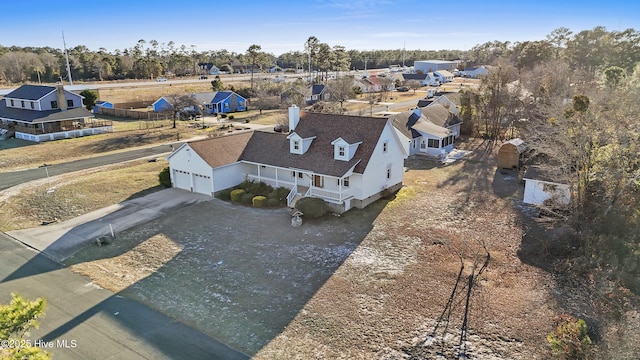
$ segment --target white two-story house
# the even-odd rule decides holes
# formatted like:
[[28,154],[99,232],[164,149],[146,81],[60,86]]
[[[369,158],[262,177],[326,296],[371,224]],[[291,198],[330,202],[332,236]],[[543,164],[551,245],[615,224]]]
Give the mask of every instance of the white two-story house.
[[183,144],[167,158],[170,165],[173,187],[211,195],[215,192],[234,186],[246,179],[290,189],[288,200],[290,206],[298,198],[305,196],[323,198],[335,212],[343,212],[353,208],[362,208],[381,197],[387,192],[392,192],[402,187],[403,173],[403,162],[407,155],[401,140],[388,119],[379,118],[313,113],[301,113],[299,108],[292,106],[289,110],[289,134],[270,131],[257,131],[209,139]]
[[89,135],[113,131],[111,121],[95,121],[92,113],[84,107],[82,96],[64,89],[62,85],[55,86],[23,85],[5,96],[0,102],[0,120],[5,127],[12,127],[15,131],[15,137],[25,140],[37,142]]

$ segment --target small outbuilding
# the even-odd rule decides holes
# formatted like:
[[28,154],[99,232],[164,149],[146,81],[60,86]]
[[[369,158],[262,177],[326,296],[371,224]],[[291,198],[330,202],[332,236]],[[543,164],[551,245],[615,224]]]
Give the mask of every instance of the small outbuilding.
[[497,160],[497,164],[498,168],[507,169],[519,169],[521,165],[522,160],[528,147],[524,141],[518,138],[512,139],[504,143],[500,148],[498,152]]
[[524,197],[523,201],[525,204],[542,205],[548,200],[554,201],[557,205],[569,205],[571,196],[571,190],[569,185],[561,183],[551,174],[543,168],[536,166],[530,166],[526,171],[523,177],[525,184]]

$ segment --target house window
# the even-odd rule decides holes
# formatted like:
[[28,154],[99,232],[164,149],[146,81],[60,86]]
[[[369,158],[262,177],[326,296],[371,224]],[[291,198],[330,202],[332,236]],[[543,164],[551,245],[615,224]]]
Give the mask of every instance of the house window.
[[72,108],[74,105],[73,101],[74,100],[70,99],[65,101],[67,101],[67,107],[68,107]]
[[244,101],[240,101],[238,102],[239,106],[243,107],[245,105]]
[[345,177],[341,182],[341,179],[337,179],[337,182],[339,186],[342,182],[342,185],[345,187],[349,187],[349,177]]
[[58,108],[58,104],[57,101],[53,100],[55,101],[51,101],[51,107],[52,109],[56,109]]
[[294,151],[295,150],[299,150],[300,146],[299,148],[299,141],[295,140],[293,144]]
[[387,167],[386,173],[386,177],[388,180],[391,179],[391,164],[388,164]]
[[225,108],[229,108],[229,103],[225,103],[224,106]]
[[31,102],[31,109],[35,109],[35,102]]
[[25,108],[25,101],[21,101],[21,107],[24,108]]
[[383,151],[385,154],[388,150],[388,141],[385,141],[383,144]]
[[412,144],[413,149],[416,149],[417,145],[417,143],[415,139],[414,141],[413,139]]
[[421,143],[421,149],[425,149],[426,148],[426,144],[424,140],[422,140]]
[[10,101],[11,106],[14,107],[15,106],[14,101],[12,98]]
[[339,146],[338,149],[338,154],[340,157],[344,157],[345,155],[345,147],[343,146]]
[[428,139],[428,147],[431,148],[437,148],[441,147],[439,145],[440,142],[439,139]]
[[298,176],[299,178],[303,178],[303,173],[302,172],[298,172]]

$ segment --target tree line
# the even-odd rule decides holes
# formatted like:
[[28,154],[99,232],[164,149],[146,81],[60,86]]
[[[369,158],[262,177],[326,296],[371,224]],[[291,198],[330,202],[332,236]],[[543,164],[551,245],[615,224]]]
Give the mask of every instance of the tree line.
[[[213,64],[222,70],[230,72],[239,65],[252,65],[263,70],[275,66],[285,69],[309,70],[323,72],[386,67],[391,65],[412,66],[414,61],[428,59],[459,60],[466,66],[491,64],[500,59],[509,59],[519,69],[530,68],[541,62],[559,58],[566,59],[573,68],[588,68],[593,70],[597,67],[619,66],[629,72],[640,59],[639,43],[640,35],[636,30],[607,31],[603,26],[573,34],[568,28],[555,29],[545,40],[517,42],[492,41],[477,45],[469,50],[441,50],[435,51],[398,49],[388,50],[350,50],[340,45],[331,46],[310,35],[304,46],[304,51],[291,51],[278,55],[261,51],[260,45],[255,45],[242,54],[224,49],[208,51],[198,51],[194,45],[178,45],[172,41],[165,42],[138,40],[134,46],[109,52],[103,47],[94,52],[82,44],[67,50],[73,80],[99,80],[150,79],[163,75],[186,76],[199,74],[202,70],[200,64]],[[0,46],[0,80],[10,83],[35,82],[55,82],[67,79],[65,50],[49,47]]]

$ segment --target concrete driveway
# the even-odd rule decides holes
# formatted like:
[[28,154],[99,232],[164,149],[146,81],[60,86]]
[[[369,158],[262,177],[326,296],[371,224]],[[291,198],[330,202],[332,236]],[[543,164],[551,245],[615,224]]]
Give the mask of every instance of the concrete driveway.
[[62,261],[71,256],[83,246],[94,241],[100,236],[111,236],[111,230],[115,234],[135,226],[149,221],[193,203],[211,200],[211,197],[203,195],[170,188],[91,212],[66,221],[33,228],[6,232],[10,236],[58,261]]

